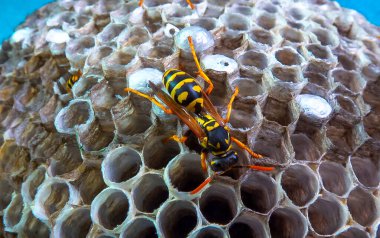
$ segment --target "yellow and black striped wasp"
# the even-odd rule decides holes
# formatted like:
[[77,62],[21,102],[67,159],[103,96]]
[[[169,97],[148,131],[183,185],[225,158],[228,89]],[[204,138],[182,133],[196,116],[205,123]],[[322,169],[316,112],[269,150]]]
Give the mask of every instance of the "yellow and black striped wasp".
[[[186,0],[186,1],[192,10],[193,9],[195,8],[193,2],[192,4],[191,0]],[[139,4],[138,4],[141,8],[143,6],[144,0],[139,0]]]
[[[219,115],[208,96],[213,89],[213,85],[211,81],[201,68],[195,52],[194,45],[189,35],[188,40],[193,57],[199,71],[199,75],[209,84],[208,88],[204,91],[199,84],[196,79],[185,72],[177,69],[170,69],[165,72],[163,76],[163,83],[168,93],[166,93],[153,83],[149,82],[150,86],[154,93],[163,103],[161,103],[153,97],[149,96],[131,88],[125,88],[125,91],[133,93],[143,97],[151,101],[168,114],[175,114],[182,122],[186,124],[198,139],[199,143],[203,149],[201,152],[201,165],[204,170],[208,169],[206,162],[209,151],[213,156],[210,162],[210,167],[215,173],[213,176],[208,178],[197,188],[190,193],[195,194],[211,181],[215,175],[220,175],[230,169],[235,168],[246,167],[257,170],[270,171],[275,168],[269,167],[250,165],[242,166],[236,166],[238,159],[237,152],[232,149],[232,141],[241,148],[245,150],[252,156],[256,158],[262,158],[262,156],[253,152],[243,143],[229,134],[230,128],[225,124],[229,122],[233,102],[238,93],[238,88],[236,88],[228,104],[226,118],[224,119]],[[179,137],[175,135],[167,139],[172,139],[182,143],[186,141],[188,137]]]
[[66,82],[66,91],[69,93],[71,90],[74,84],[79,80],[82,75],[82,72],[79,70],[72,74],[69,74]]

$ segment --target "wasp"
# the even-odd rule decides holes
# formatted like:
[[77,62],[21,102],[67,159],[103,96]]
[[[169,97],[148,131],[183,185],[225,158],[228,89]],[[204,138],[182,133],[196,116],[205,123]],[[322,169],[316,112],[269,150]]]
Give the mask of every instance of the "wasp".
[[[244,166],[236,166],[238,159],[238,155],[236,151],[232,150],[232,142],[246,151],[255,158],[262,158],[262,156],[254,152],[246,145],[234,137],[230,135],[230,129],[227,125],[231,114],[233,102],[240,89],[236,88],[228,103],[226,117],[223,119],[218,113],[208,96],[213,91],[213,85],[211,81],[203,71],[196,55],[194,45],[191,37],[189,35],[188,39],[190,48],[196,65],[198,69],[198,73],[208,84],[208,88],[204,91],[195,78],[183,71],[176,69],[168,69],[163,76],[163,84],[167,90],[168,94],[161,90],[158,86],[151,82],[149,84],[155,95],[161,102],[150,96],[130,88],[125,88],[125,92],[130,92],[146,98],[155,104],[168,114],[175,114],[182,122],[186,124],[197,138],[200,145],[203,148],[201,152],[201,165],[203,170],[207,171],[207,157],[210,152],[213,156],[210,161],[210,168],[216,173],[207,179],[197,188],[189,193],[193,194],[197,193],[217,175],[224,173],[230,169],[235,168],[247,167],[252,169],[264,171],[270,171],[275,168],[269,167],[250,165]],[[183,143],[188,139],[185,136],[179,137],[175,135],[168,138]]]
[[[193,9],[195,8],[193,2],[192,4],[191,0],[186,0],[186,1],[192,10]],[[138,4],[141,8],[143,6],[144,0],[139,0],[139,4]]]
[[69,74],[68,78],[66,82],[66,91],[69,92],[70,92],[74,84],[79,80],[82,75],[82,73],[79,69],[78,71],[72,74]]

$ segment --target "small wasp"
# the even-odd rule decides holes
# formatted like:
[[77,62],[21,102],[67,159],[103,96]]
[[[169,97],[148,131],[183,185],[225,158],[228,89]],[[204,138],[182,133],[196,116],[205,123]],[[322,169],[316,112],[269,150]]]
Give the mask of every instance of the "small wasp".
[[[193,9],[195,8],[192,2],[190,1],[192,0],[186,0],[186,1],[192,10]],[[139,4],[138,4],[141,8],[144,2],[144,0],[139,0]]]
[[74,84],[79,80],[82,75],[82,73],[79,69],[78,71],[72,74],[69,74],[68,78],[66,82],[66,91],[69,93],[71,90]]
[[[189,35],[188,40],[193,57],[199,71],[199,74],[209,85],[205,92],[199,84],[196,79],[185,72],[177,69],[170,69],[165,72],[163,76],[163,83],[169,94],[167,94],[150,81],[149,84],[154,93],[165,105],[162,104],[153,97],[149,96],[131,88],[125,88],[125,91],[133,93],[143,97],[151,101],[168,114],[174,114],[180,118],[182,122],[186,124],[198,139],[198,141],[202,148],[201,155],[201,166],[205,172],[207,168],[206,160],[209,152],[214,156],[210,162],[210,167],[216,173],[207,179],[198,187],[191,192],[192,195],[198,192],[211,181],[214,176],[219,175],[233,168],[247,167],[251,169],[266,171],[270,171],[274,169],[273,167],[267,167],[251,165],[239,166],[234,165],[238,162],[238,157],[237,152],[232,150],[232,141],[241,148],[245,150],[252,156],[256,158],[262,158],[262,156],[253,152],[243,143],[229,134],[230,128],[226,125],[230,118],[232,108],[232,104],[239,91],[237,87],[228,104],[226,118],[224,119],[219,115],[208,96],[213,89],[213,85],[211,81],[201,68],[195,52],[194,45]],[[185,136],[181,137],[175,135],[168,138],[183,143],[188,139]]]

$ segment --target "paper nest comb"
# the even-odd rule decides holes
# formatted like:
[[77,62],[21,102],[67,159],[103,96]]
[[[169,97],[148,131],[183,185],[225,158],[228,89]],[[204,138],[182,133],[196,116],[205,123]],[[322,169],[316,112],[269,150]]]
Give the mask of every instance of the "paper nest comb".
[[[137,1],[107,0],[60,0],[42,8],[32,15],[19,27],[10,40],[3,43],[0,53],[0,118],[3,137],[0,152],[0,216],[3,222],[0,230],[8,237],[117,237],[138,238],[163,237],[168,238],[197,237],[229,238],[241,237],[272,238],[328,237],[353,238],[380,237],[379,202],[380,161],[380,51],[379,30],[354,11],[341,8],[337,3],[324,0],[297,1],[283,0],[268,1],[264,0],[193,0],[196,10],[191,10],[184,0],[145,0],[144,7],[140,8]],[[184,134],[185,130],[174,116],[165,114],[146,100],[122,91],[127,86],[149,94],[148,80],[160,85],[163,72],[170,68],[181,68],[195,76],[196,68],[186,41],[187,34],[193,36],[202,66],[216,86],[210,98],[223,116],[234,87],[239,86],[240,92],[234,104],[230,123],[232,134],[247,144],[255,151],[267,156],[279,166],[274,174],[242,170],[233,170],[215,180],[201,192],[192,196],[188,194],[209,175],[201,170],[199,154],[174,141],[163,143],[163,139],[174,134]],[[65,88],[67,73],[80,70],[84,73],[69,94]],[[241,164],[257,164],[243,150],[238,150]]]

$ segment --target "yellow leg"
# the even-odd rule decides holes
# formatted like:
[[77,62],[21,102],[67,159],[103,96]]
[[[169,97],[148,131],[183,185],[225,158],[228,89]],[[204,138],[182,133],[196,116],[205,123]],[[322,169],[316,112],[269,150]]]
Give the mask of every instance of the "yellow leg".
[[185,143],[188,138],[188,137],[185,136],[179,137],[176,135],[172,135],[174,136],[169,137],[163,140],[165,141],[162,142],[166,143],[170,140],[172,140],[176,141],[180,143]]
[[188,36],[188,40],[191,51],[195,62],[198,69],[198,73],[209,85],[209,86],[206,91],[207,94],[210,94],[212,91],[214,87],[213,84],[209,78],[203,71],[201,67],[197,57],[196,54],[193,42],[191,36]]
[[224,120],[225,123],[228,123],[229,122],[232,109],[232,105],[235,98],[239,92],[239,91],[238,87],[236,87],[234,92],[230,99],[230,100],[227,106],[227,111],[226,118]]
[[201,163],[202,169],[205,173],[207,170],[207,162],[206,164],[207,156],[207,152],[202,151],[201,154]]
[[248,148],[248,146],[247,146],[236,138],[235,137],[231,137],[231,140],[236,143],[239,147],[247,151],[252,157],[257,158],[263,158],[263,156],[259,154],[254,153],[253,151]]
[[195,8],[191,1],[192,0],[186,0],[186,1],[192,10],[193,9]]
[[173,112],[169,109],[164,106],[164,105],[159,102],[154,98],[150,96],[140,92],[131,88],[125,88],[124,91],[126,92],[130,92],[145,98],[149,100],[153,103],[155,104],[162,109],[165,113],[169,114],[173,114]]
[[140,6],[138,7],[142,7],[144,0],[140,0],[138,5]]

